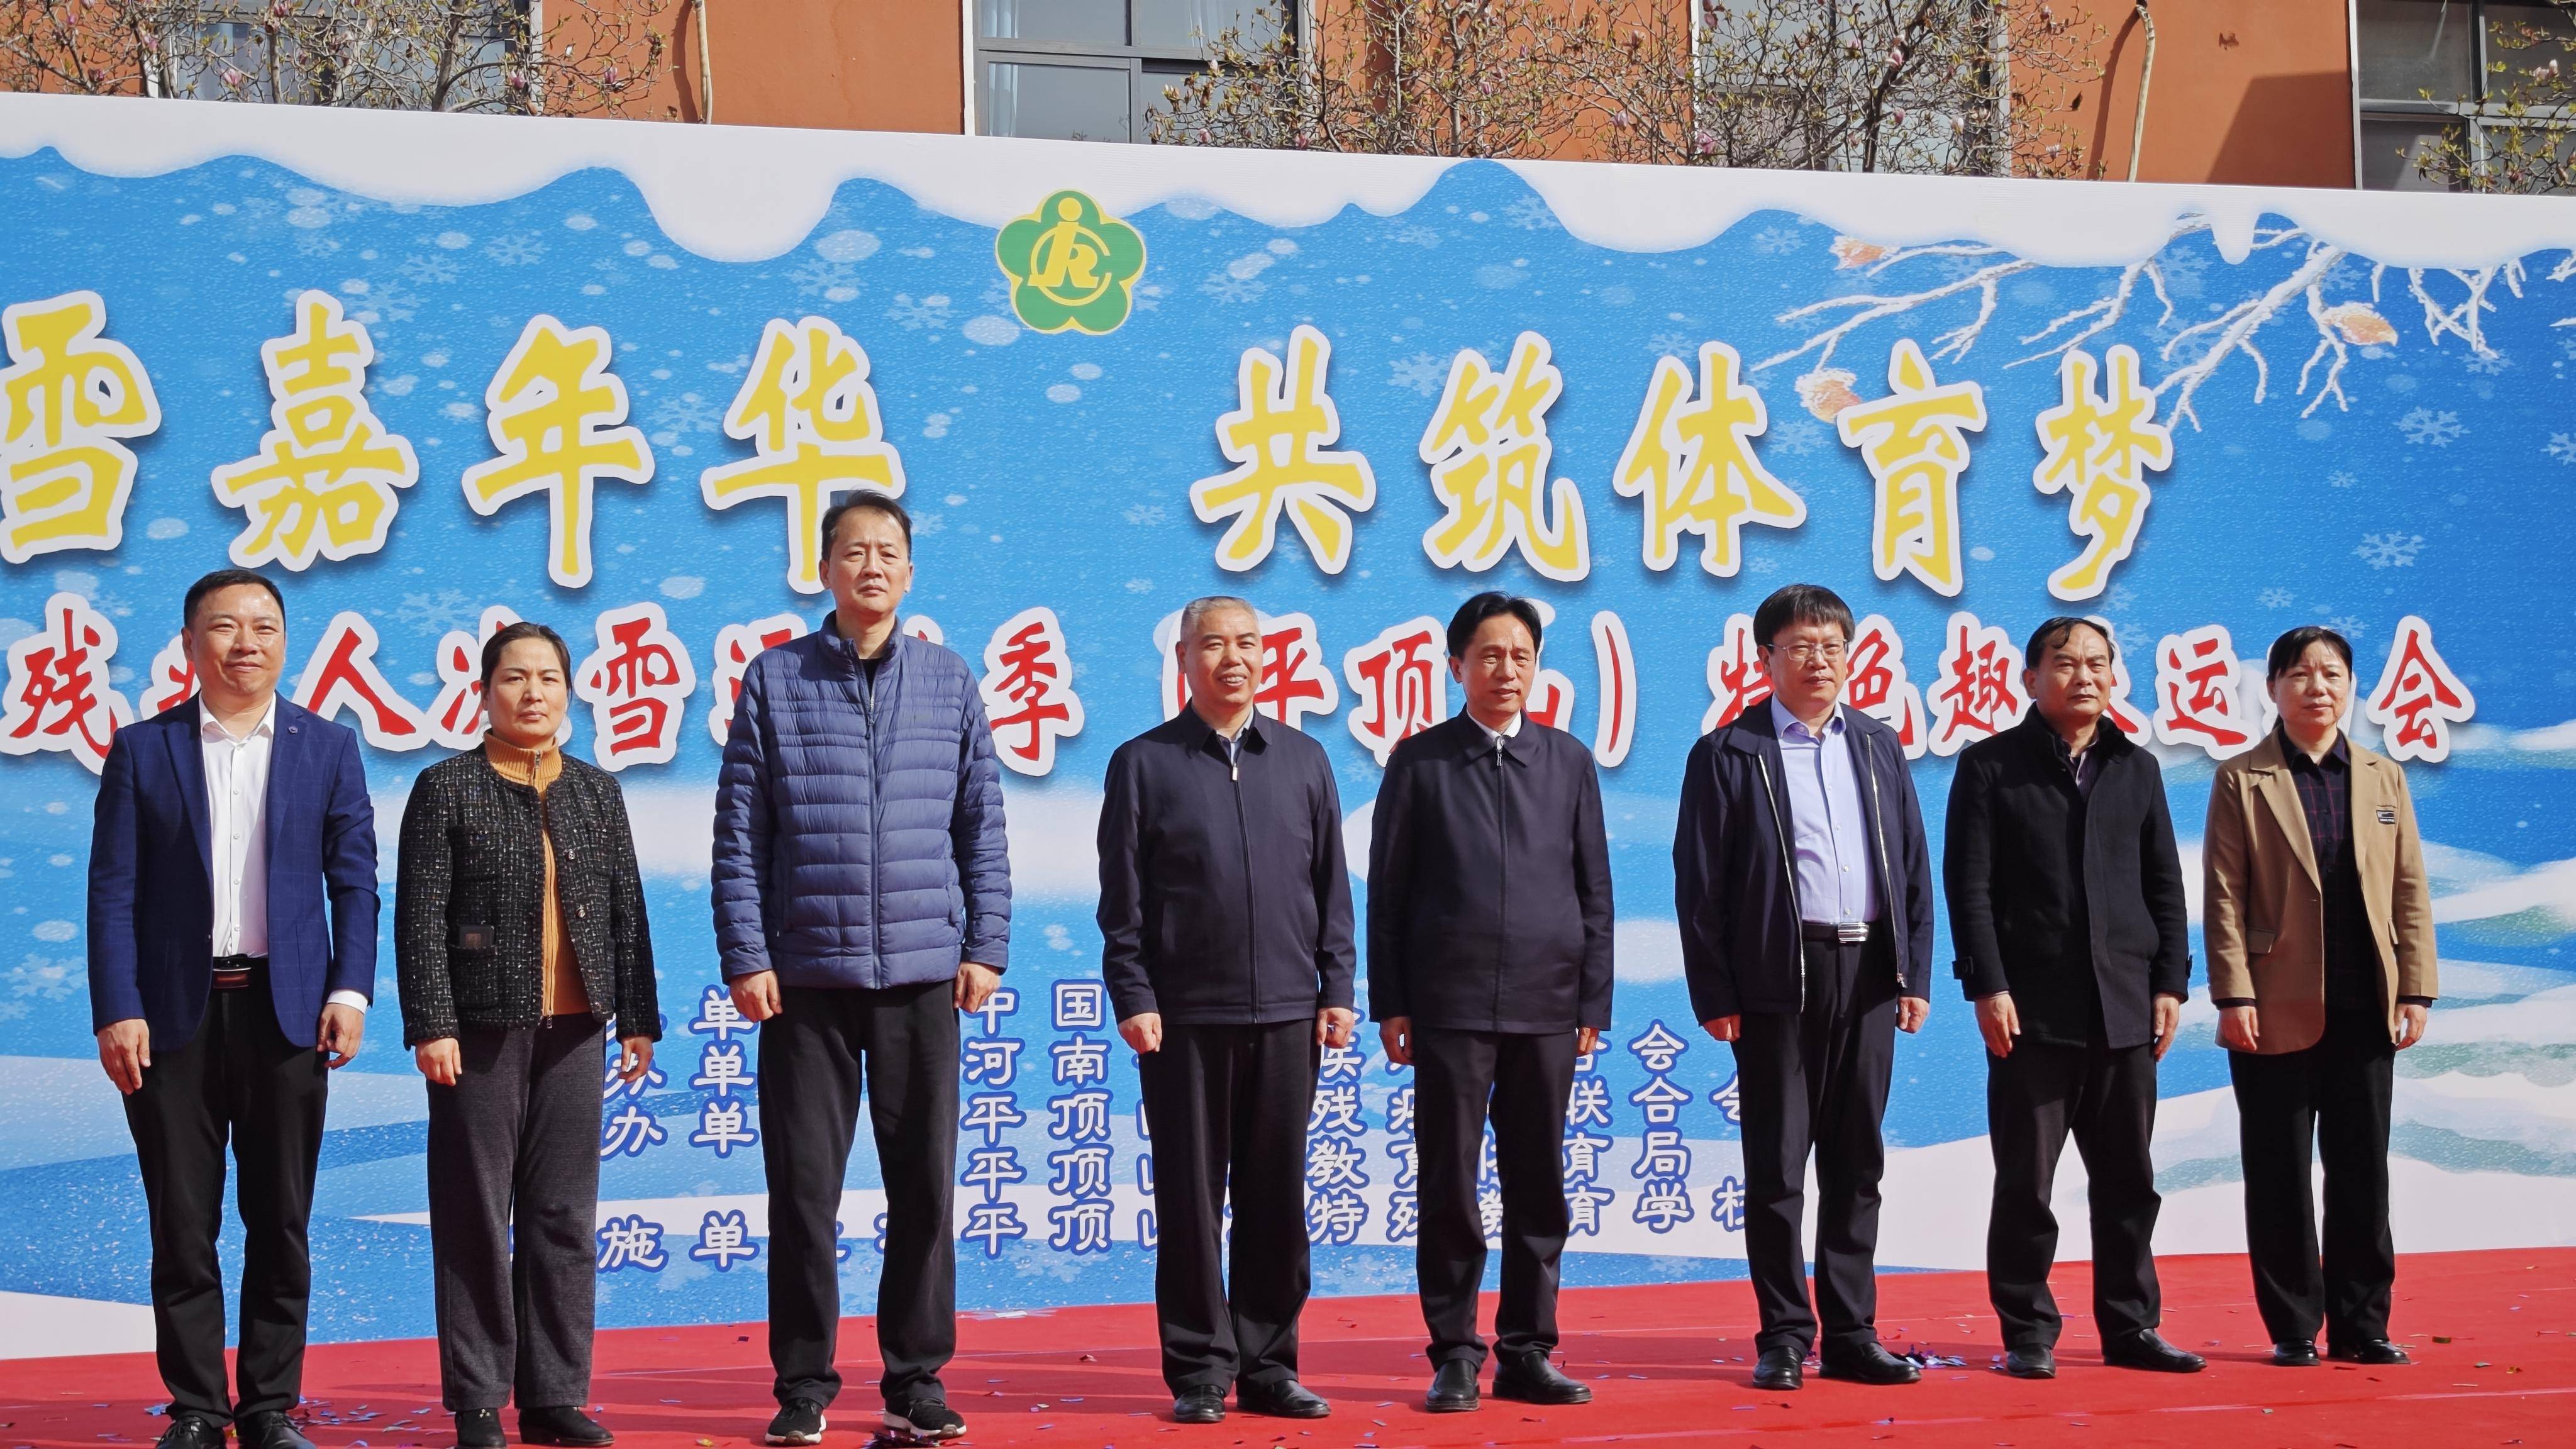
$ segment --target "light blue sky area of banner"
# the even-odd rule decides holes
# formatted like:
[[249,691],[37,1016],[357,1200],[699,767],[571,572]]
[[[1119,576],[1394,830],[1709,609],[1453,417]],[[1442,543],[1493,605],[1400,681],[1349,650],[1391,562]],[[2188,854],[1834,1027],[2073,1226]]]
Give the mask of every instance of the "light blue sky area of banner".
[[[1616,609],[1635,643],[1643,693],[1634,751],[1604,778],[1622,923],[1618,1026],[1601,1069],[1619,1103],[1604,1182],[1628,1190],[1645,1067],[1623,1046],[1659,1021],[1693,1043],[1676,1068],[1703,1216],[1735,1136],[1710,1101],[1732,1064],[1689,1023],[1673,930],[1669,854],[1678,771],[1708,702],[1704,662],[1726,619],[1789,580],[1819,580],[1895,623],[1926,689],[1954,607],[2020,634],[2058,605],[2044,581],[2074,551],[2063,500],[2033,489],[2034,415],[2058,400],[2055,367],[2028,338],[2114,295],[2119,269],[2022,267],[1994,277],[1989,317],[1977,274],[2011,258],[1963,245],[1870,271],[1839,265],[1829,229],[1763,212],[1692,250],[1631,254],[1578,242],[1510,171],[1460,166],[1405,211],[1282,230],[1185,202],[1132,215],[1150,250],[1134,316],[1110,336],[1037,335],[1013,323],[992,235],[875,182],[850,182],[804,246],[766,263],[712,263],[668,243],[623,177],[582,171],[510,202],[404,207],[319,189],[268,163],[224,160],[149,179],[102,179],[44,152],[0,165],[0,298],[14,303],[89,288],[150,371],[162,405],[116,554],[61,553],[0,571],[0,642],[25,634],[54,590],[82,593],[117,624],[125,689],[175,628],[179,595],[241,526],[209,493],[208,470],[252,453],[268,420],[259,353],[302,288],[332,290],[375,339],[370,401],[422,462],[383,552],[286,580],[298,640],[343,608],[375,619],[390,677],[425,705],[435,641],[498,602],[587,644],[599,611],[653,599],[697,657],[700,682],[676,762],[630,769],[671,1032],[666,1092],[647,1099],[671,1140],[607,1166],[604,1197],[650,1201],[758,1192],[757,1149],[722,1157],[685,1143],[701,1095],[685,1088],[703,1039],[680,1029],[715,968],[704,884],[710,649],[720,626],[819,604],[786,588],[779,507],[706,508],[697,471],[749,455],[719,429],[768,318],[828,315],[862,346],[918,525],[918,607],[971,659],[1002,620],[1041,603],[1062,618],[1088,720],[1046,780],[1007,779],[1022,889],[1013,947],[1029,1049],[1017,1093],[1043,1123],[1046,984],[1097,972],[1086,872],[1099,775],[1114,746],[1159,719],[1154,624],[1193,595],[1224,590],[1315,618],[1330,664],[1389,625],[1494,586],[1546,597],[1559,612],[1547,659],[1578,686],[1577,731],[1592,731],[1596,682],[1584,621]],[[2576,1015],[2570,1008],[2576,653],[2554,563],[2575,549],[2576,422],[2567,413],[2576,293],[2539,258],[2481,314],[2487,353],[2429,335],[2408,275],[2351,255],[2327,264],[2322,304],[2374,301],[2398,341],[2350,348],[2340,406],[2298,386],[2322,325],[2296,293],[2243,339],[2269,366],[2237,352],[2197,390],[2138,547],[2098,607],[2128,646],[2143,708],[2157,636],[2221,622],[2248,655],[2289,625],[2328,621],[2353,636],[2369,684],[2401,615],[2421,614],[2479,707],[2450,762],[2409,768],[2445,902],[2446,1005],[2401,1097],[2399,1151],[2442,1170],[2567,1179]],[[1990,417],[1959,492],[1968,585],[1955,602],[1869,569],[1870,475],[1794,388],[1814,354],[1754,372],[1772,418],[1759,455],[1809,506],[1800,529],[1747,528],[1740,577],[1641,565],[1639,507],[1609,486],[1656,360],[1723,340],[1750,364],[1798,348],[1834,317],[1782,320],[1793,308],[1862,291],[1921,299],[1843,339],[1833,361],[1875,398],[1895,339],[1966,342],[1937,372],[1982,383]],[[91,777],[63,757],[0,760],[0,1289],[143,1302],[147,1249],[122,1119],[92,1065],[81,929]],[[1565,392],[1547,416],[1556,473],[1579,484],[1591,532],[1591,577],[1553,584],[1512,559],[1485,575],[1435,569],[1420,542],[1440,512],[1414,451],[1454,352],[1475,347],[1499,368],[1524,328],[1549,339]],[[1212,437],[1246,346],[1280,347],[1299,322],[1328,334],[1343,446],[1367,453],[1380,485],[1343,575],[1323,575],[1292,534],[1251,574],[1220,572],[1186,490],[1226,466]],[[529,316],[607,327],[659,476],[598,488],[595,582],[571,592],[547,581],[545,508],[531,499],[475,517],[457,476],[488,455],[483,389]],[[389,951],[367,1054],[338,1083],[316,1226],[316,1332],[330,1338],[427,1331],[426,1235],[399,1219],[422,1209],[420,1092],[400,1051]],[[2233,265],[2198,231],[2174,239],[2095,345],[2131,343],[2161,379],[2202,344],[2158,358],[2178,332],[2264,294],[2313,257],[2310,238],[2277,235]],[[1984,1133],[1983,1062],[1943,935],[1933,1024],[1901,1047],[1888,1136],[1901,1149],[1960,1142]],[[1139,1249],[1076,1257],[1028,1243],[965,1258],[968,1307],[1132,1300],[1149,1291]],[[603,1323],[758,1317],[761,1261],[716,1273],[672,1238],[672,1268],[603,1278]],[[1403,1256],[1370,1223],[1359,1246],[1319,1254],[1326,1286],[1401,1288]],[[1583,1257],[1576,1281],[1709,1275],[1732,1266],[1701,1250]],[[2169,1099],[2225,1086],[2204,1008],[2163,1070]],[[1345,727],[1342,712],[1312,720],[1356,812],[1379,774]],[[2164,753],[2178,821],[2193,848],[2211,768],[2197,754]],[[430,757],[369,752],[372,785],[388,813]],[[1914,770],[1936,851],[1951,765],[1927,758]],[[1369,1147],[1383,1194],[1383,1070],[1371,1066]],[[2169,1169],[2223,1181],[2227,1152],[2196,1149]],[[1110,1073],[1117,1110],[1133,1112],[1134,1074],[1122,1050]],[[2420,283],[2441,308],[2460,304],[2464,281],[2435,272]],[[1033,1128],[1020,1155],[1041,1183],[1048,1142]]]

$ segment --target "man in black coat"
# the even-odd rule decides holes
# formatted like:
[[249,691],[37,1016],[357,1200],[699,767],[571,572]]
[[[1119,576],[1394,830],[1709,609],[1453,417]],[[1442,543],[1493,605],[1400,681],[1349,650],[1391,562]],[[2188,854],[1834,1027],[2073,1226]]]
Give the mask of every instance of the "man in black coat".
[[1944,873],[1961,978],[1989,1050],[1989,1123],[1996,1171],[1987,1249],[1990,1294],[2005,1334],[2007,1373],[2050,1379],[2061,1318],[2047,1283],[2059,1232],[2048,1202],[2059,1156],[2071,1130],[2088,1172],[2094,1260],[2093,1305],[2107,1363],[2166,1372],[2197,1372],[2204,1361],[2163,1341],[2151,1239],[2160,1204],[2149,1156],[2156,1102],[2156,1064],[2173,1042],[2190,975],[2185,887],[2158,761],[2104,718],[2115,684],[2115,646],[2104,628],[2084,618],[2053,617],[2029,637],[2023,680],[2034,706],[2018,725],[1962,751],[1949,799]]
[[[1764,600],[1753,617],[1772,697],[1703,737],[1688,757],[1675,840],[1676,908],[1694,1013],[1715,1039],[1731,1043],[1737,1064],[1745,1172],[1745,1245],[1761,1318],[1755,1385],[1768,1391],[1801,1388],[1805,1353],[1817,1343],[1824,1376],[1877,1384],[1915,1383],[1920,1371],[1876,1339],[1874,1262],[1884,1157],[1881,1126],[1892,1074],[1894,1031],[1918,1032],[1928,1013],[1934,888],[1917,798],[1895,732],[1840,700],[1855,623],[1845,601],[1821,586],[1789,585]],[[1806,1163],[1812,1149],[1819,1186],[1813,1310],[1801,1237]]]
[[[1355,1033],[1353,919],[1334,770],[1322,747],[1291,726],[1255,718],[1264,644],[1257,613],[1242,599],[1212,596],[1184,607],[1176,654],[1192,695],[1180,715],[1120,746],[1109,764],[1098,834],[1105,978],[1124,1039],[1135,1049],[1154,1153],[1158,1248],[1156,1290],[1164,1372],[1181,1423],[1220,1422],[1229,1385],[1245,1411],[1294,1418],[1324,1418],[1329,1405],[1297,1382],[1297,1322],[1311,1285],[1304,1185],[1306,1134],[1323,1046],[1346,1047]],[[1233,1194],[1231,1292],[1222,1258],[1229,1180]]]
[[1551,1366],[1560,1257],[1569,1228],[1560,1153],[1574,1066],[1611,1022],[1613,902],[1597,770],[1582,742],[1524,716],[1525,695],[1537,672],[1542,621],[1530,601],[1488,592],[1467,600],[1448,626],[1449,667],[1466,694],[1463,713],[1406,740],[1392,753],[1375,803],[1368,878],[1371,1011],[1391,1063],[1414,1065],[1420,1220],[1416,1265],[1435,1375],[1425,1406],[1436,1413],[1476,1409],[1485,1346],[1475,1323],[1486,1250],[1477,1187],[1484,1127],[1491,1116],[1503,1207],[1501,1291],[1496,1320],[1496,1397],[1543,1404],[1587,1403],[1591,1391]]

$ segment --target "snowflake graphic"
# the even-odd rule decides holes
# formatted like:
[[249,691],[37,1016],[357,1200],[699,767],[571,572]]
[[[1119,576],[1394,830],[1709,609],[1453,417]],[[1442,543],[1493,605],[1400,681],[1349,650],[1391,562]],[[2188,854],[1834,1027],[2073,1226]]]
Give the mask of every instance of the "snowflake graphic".
[[1427,249],[1436,249],[1443,240],[1441,232],[1434,227],[1416,223],[1393,228],[1388,234],[1390,239],[1398,244],[1418,246]]
[[2425,542],[2422,536],[2393,532],[2366,534],[2354,553],[2374,568],[2411,567]]
[[296,242],[296,249],[300,255],[310,258],[326,258],[338,252],[343,244],[339,240],[319,231],[306,231],[299,235]]
[[1417,353],[1412,356],[1395,360],[1391,365],[1389,385],[1394,388],[1411,390],[1421,396],[1428,397],[1439,391],[1445,382],[1447,369],[1439,359],[1428,353]]
[[536,263],[542,259],[547,249],[546,244],[533,233],[515,233],[494,238],[482,249],[485,256],[498,265],[513,266]]
[[2339,489],[2348,489],[2354,487],[2358,480],[2356,475],[2347,470],[2338,470],[2329,474],[2327,480],[2330,486]]
[[1519,198],[1507,204],[1503,209],[1504,217],[1517,227],[1527,230],[1560,230],[1560,224],[1543,198],[1532,195]]
[[1198,290],[1218,301],[1227,303],[1248,302],[1258,299],[1267,289],[1267,285],[1256,278],[1237,278],[1223,271],[1212,273],[1199,284]]
[[831,262],[818,258],[809,258],[789,270],[788,279],[796,285],[800,295],[820,295],[831,301],[846,301],[856,297],[861,289],[853,264]]
[[2576,434],[2561,432],[2552,434],[2547,450],[2550,456],[2563,464],[2576,465]]
[[406,258],[396,269],[403,278],[418,284],[443,284],[455,282],[461,274],[461,267],[452,257],[441,255],[423,255]]
[[2192,293],[2196,294],[2207,273],[2209,264],[2205,253],[2190,248],[2174,248],[2158,256],[2157,266],[2171,290],[2179,283],[2190,283]]
[[1798,250],[1805,238],[1795,228],[1774,226],[1765,228],[1753,237],[1750,244],[1755,251],[1768,255],[1782,255]]
[[2396,424],[2410,445],[2426,445],[2445,447],[2465,434],[2466,429],[2454,411],[2417,407],[2401,417]]
[[2294,602],[2294,595],[2288,590],[2277,588],[2270,588],[2262,591],[2258,596],[2258,602],[2267,609],[2276,609],[2288,607]]
[[52,959],[30,954],[4,975],[12,996],[20,997],[38,996],[50,1000],[64,1000],[86,981],[86,963],[77,959]]
[[279,203],[273,197],[255,196],[244,199],[239,205],[242,214],[255,218],[265,218],[276,214],[279,209]]
[[2371,266],[2359,258],[2348,254],[2336,261],[2322,280],[2323,287],[2329,291],[2350,288],[2360,288],[2368,285]]
[[1695,356],[1696,349],[1692,340],[1688,335],[1678,332],[1668,331],[1653,335],[1647,339],[1646,347],[1651,353],[1679,358],[1689,358]]
[[1767,556],[1756,556],[1747,562],[1746,567],[1755,574],[1766,575],[1776,572],[1780,566],[1778,560]]
[[1129,524],[1141,526],[1154,526],[1163,523],[1166,517],[1166,510],[1158,505],[1141,504],[1131,506],[1124,511],[1123,516]]
[[1935,263],[1934,270],[1943,282],[1959,282],[1989,264],[1989,259],[1967,256],[1951,255],[1942,257]]
[[464,592],[451,588],[429,593],[406,593],[394,614],[397,619],[422,635],[474,629],[478,621],[479,611]]
[[693,391],[657,401],[645,419],[648,431],[657,434],[666,432],[680,434],[712,430],[717,426],[720,414],[714,405]]
[[1824,430],[1814,421],[1804,418],[1790,418],[1773,426],[1768,433],[1768,442],[1773,449],[1794,456],[1805,456],[1824,446],[1827,440]]
[[914,516],[911,530],[917,535],[926,536],[936,534],[944,530],[946,523],[944,516],[938,513],[932,512]]
[[[1134,287],[1130,304],[1136,311],[1154,311],[1159,309],[1160,300],[1165,293],[1159,284],[1147,283]],[[1002,302],[990,304],[991,310],[999,312],[1008,307],[1007,292]]]
[[364,299],[365,310],[373,312],[381,320],[398,322],[412,320],[423,304],[423,299],[416,293],[395,284],[388,283],[371,288]]
[[2511,359],[2499,351],[2477,352],[2472,351],[2464,360],[2464,366],[2469,372],[2487,376],[2494,376],[2502,373],[2512,366]]
[[885,314],[888,319],[896,322],[907,330],[940,329],[946,326],[951,314],[951,300],[944,294],[928,294],[916,300],[909,293],[897,293]]
[[2368,627],[2364,620],[2356,616],[2344,615],[2330,618],[2325,622],[2328,627],[2343,635],[2347,641],[2356,643],[2366,635]]
[[2133,609],[2137,601],[2134,589],[2126,585],[2114,584],[2103,596],[2106,611],[2112,613],[2125,613]]

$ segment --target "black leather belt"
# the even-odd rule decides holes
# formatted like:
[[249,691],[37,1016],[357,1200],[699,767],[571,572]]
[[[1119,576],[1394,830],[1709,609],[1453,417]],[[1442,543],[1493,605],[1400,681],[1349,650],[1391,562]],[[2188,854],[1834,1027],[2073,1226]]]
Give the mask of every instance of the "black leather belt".
[[247,989],[252,983],[256,974],[264,969],[267,963],[266,956],[231,955],[212,958],[212,989],[223,991]]
[[1802,939],[1811,942],[1851,945],[1866,943],[1873,928],[1869,922],[1834,922],[1802,921]]

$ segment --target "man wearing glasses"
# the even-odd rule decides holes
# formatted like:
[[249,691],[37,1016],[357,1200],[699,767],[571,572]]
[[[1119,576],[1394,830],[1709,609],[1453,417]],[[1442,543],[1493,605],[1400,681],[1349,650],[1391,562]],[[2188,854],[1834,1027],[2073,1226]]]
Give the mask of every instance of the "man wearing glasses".
[[[1685,968],[1695,1014],[1736,1056],[1746,1179],[1744,1236],[1761,1319],[1754,1385],[1770,1391],[1800,1388],[1807,1351],[1818,1346],[1822,1375],[1872,1384],[1914,1383],[1920,1370],[1879,1344],[1875,1326],[1874,1258],[1884,1160],[1881,1125],[1891,1077],[1894,1030],[1919,1031],[1928,1013],[1934,889],[1920,810],[1895,732],[1840,702],[1855,622],[1845,602],[1822,586],[1791,585],[1769,596],[1754,614],[1772,697],[1700,739],[1688,759],[1675,841],[1676,894]],[[1801,1231],[1806,1163],[1813,1149],[1819,1188],[1814,1309],[1809,1304]]]

